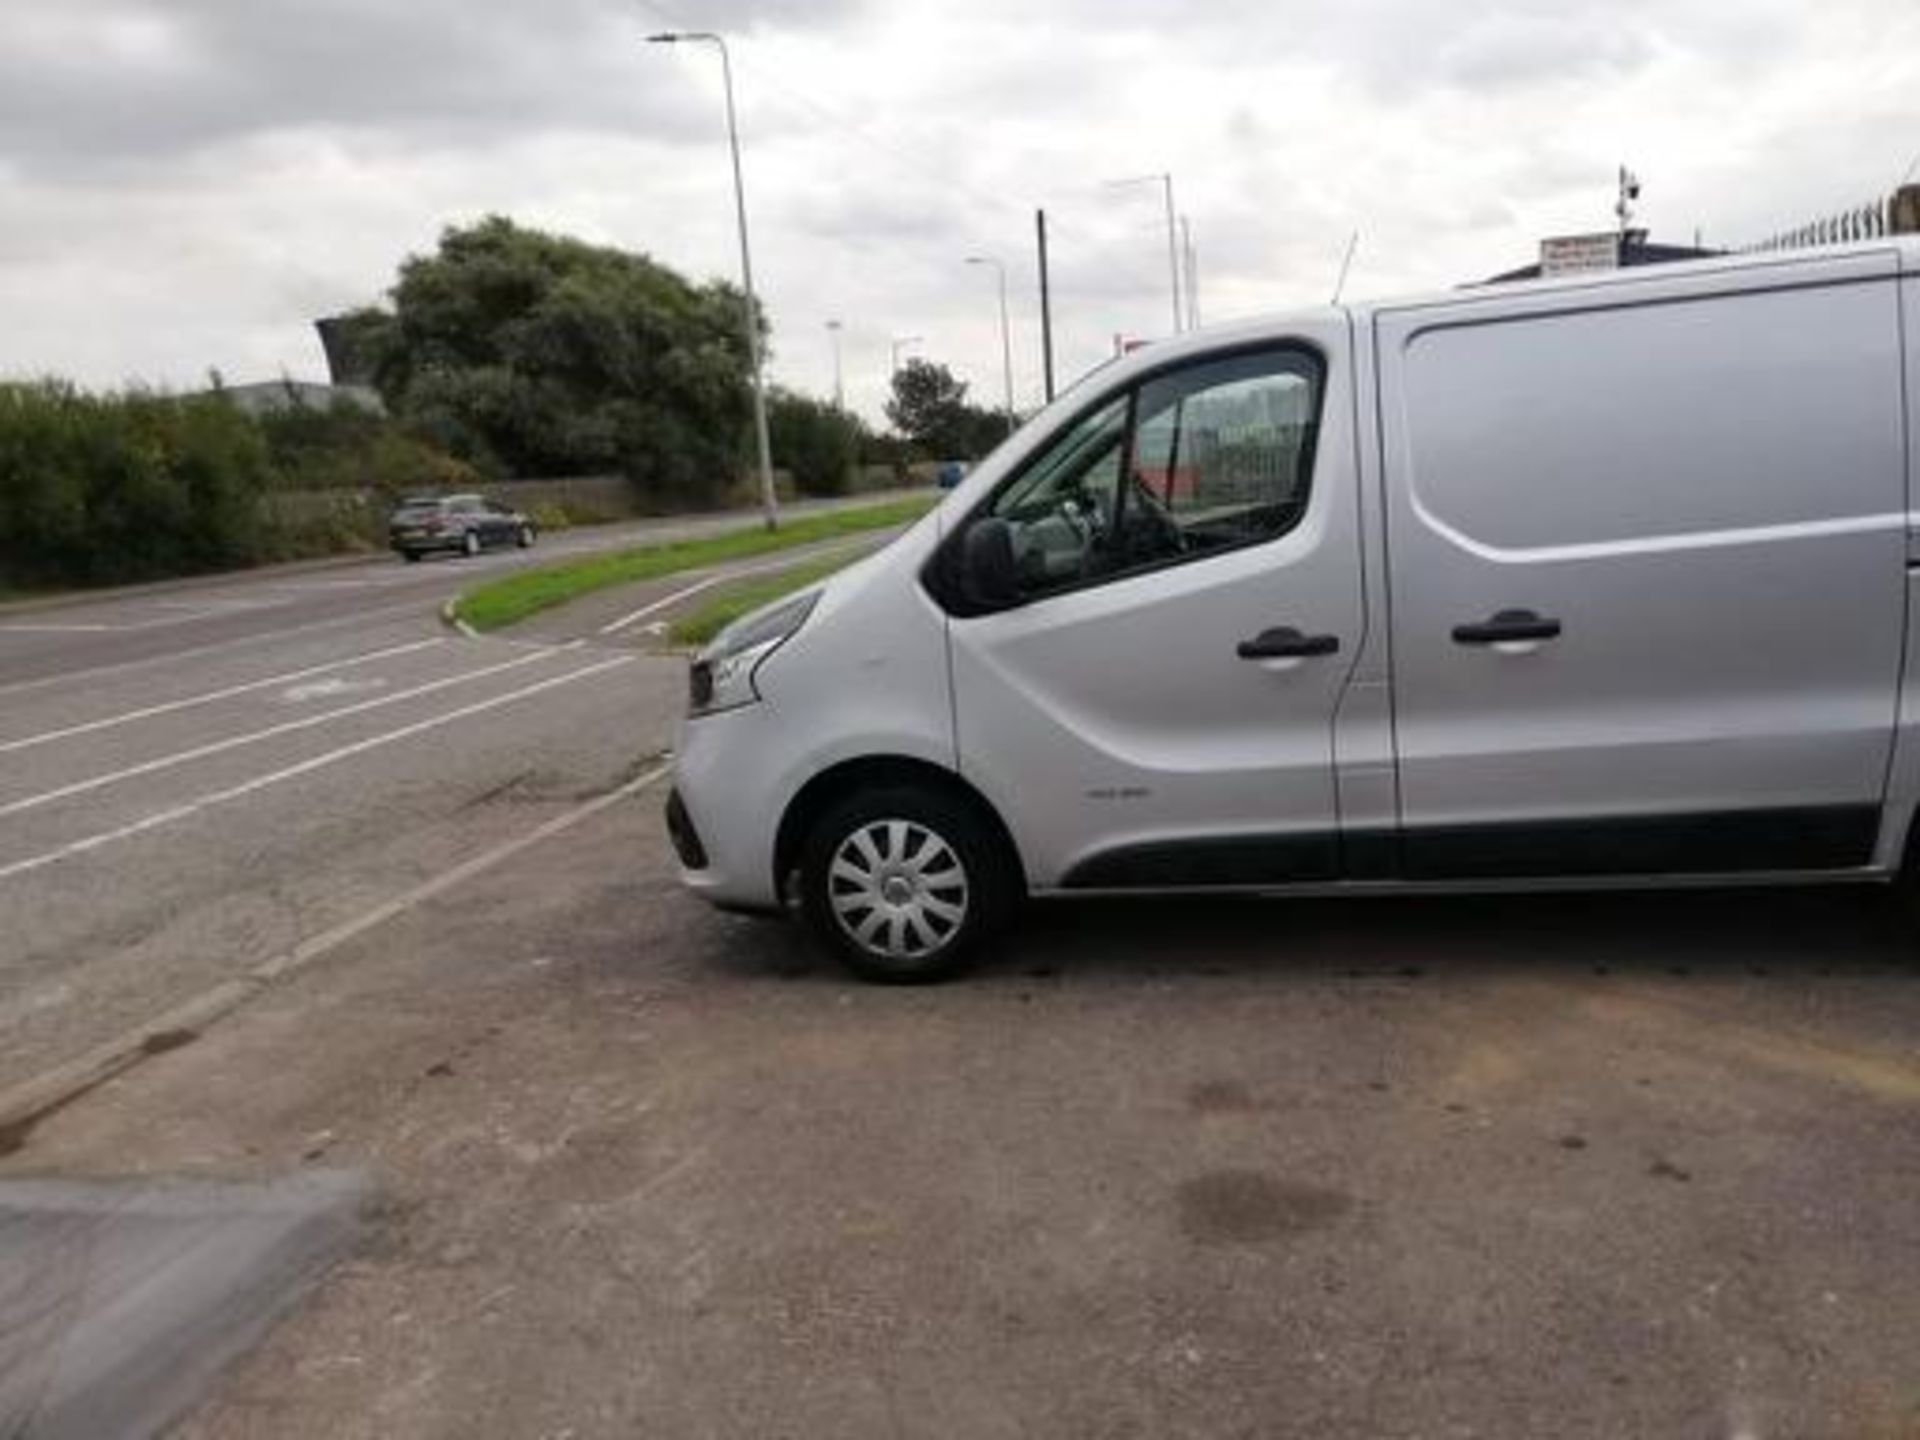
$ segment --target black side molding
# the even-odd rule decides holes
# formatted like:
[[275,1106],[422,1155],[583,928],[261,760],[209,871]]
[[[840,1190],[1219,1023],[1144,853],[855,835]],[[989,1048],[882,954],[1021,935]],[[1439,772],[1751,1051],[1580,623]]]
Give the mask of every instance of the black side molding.
[[1766,870],[1813,870],[1855,868],[1870,863],[1881,820],[1879,805],[1790,808],[1415,829],[1402,836],[1402,855],[1407,879],[1478,879],[1583,876],[1735,873]]
[[1870,864],[1882,819],[1881,807],[1867,804],[1424,828],[1255,834],[1157,842],[1102,851],[1072,868],[1060,883],[1064,889],[1161,889],[1212,886],[1274,887],[1335,881],[1536,879],[1854,869]]

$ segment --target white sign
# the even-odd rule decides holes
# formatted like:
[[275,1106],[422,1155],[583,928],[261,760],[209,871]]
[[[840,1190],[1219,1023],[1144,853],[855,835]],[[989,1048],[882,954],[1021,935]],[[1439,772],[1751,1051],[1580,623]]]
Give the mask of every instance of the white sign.
[[1619,267],[1619,238],[1617,232],[1610,231],[1591,234],[1550,237],[1540,241],[1540,272],[1543,277],[1585,272],[1612,270]]

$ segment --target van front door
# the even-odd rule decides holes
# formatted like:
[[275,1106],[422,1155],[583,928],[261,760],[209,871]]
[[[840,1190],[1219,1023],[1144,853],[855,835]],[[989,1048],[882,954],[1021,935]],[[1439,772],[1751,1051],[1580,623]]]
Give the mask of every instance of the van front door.
[[1389,526],[1395,717],[1405,872],[1414,878],[1699,873],[1851,867],[1870,863],[1887,771],[1902,643],[1905,535],[1899,337],[1892,256],[1871,254],[1770,267],[1756,291],[1753,273],[1671,276],[1593,291],[1533,292],[1377,315]]
[[954,553],[965,551],[968,525],[989,525],[1012,551],[1019,593],[983,603],[961,602],[949,627],[960,767],[1011,823],[1035,889],[1279,883],[1333,878],[1339,859],[1332,744],[1333,714],[1363,634],[1346,322],[1332,320],[1295,338],[1172,363],[1095,398],[999,488],[954,535]]

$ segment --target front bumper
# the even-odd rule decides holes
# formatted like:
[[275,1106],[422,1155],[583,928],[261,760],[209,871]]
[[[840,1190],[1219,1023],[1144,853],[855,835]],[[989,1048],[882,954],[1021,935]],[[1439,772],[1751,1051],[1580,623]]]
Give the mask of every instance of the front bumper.
[[678,789],[674,788],[669,793],[665,808],[665,820],[671,842],[682,867],[690,871],[700,871],[707,868],[709,859]]
[[785,752],[771,728],[769,704],[760,703],[682,723],[676,751],[673,789],[667,803],[667,828],[680,864],[680,879],[694,893],[723,908],[768,911],[782,908],[773,873],[774,842],[787,797],[786,776],[775,756]]

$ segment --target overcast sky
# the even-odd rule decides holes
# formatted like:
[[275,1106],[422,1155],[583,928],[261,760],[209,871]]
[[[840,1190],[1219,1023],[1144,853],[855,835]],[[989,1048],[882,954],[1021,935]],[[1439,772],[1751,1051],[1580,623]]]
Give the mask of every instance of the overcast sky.
[[1051,215],[1061,377],[1099,361],[1117,333],[1151,337],[1169,326],[1165,243],[1158,190],[1103,181],[1170,170],[1197,247],[1206,322],[1328,299],[1349,234],[1359,231],[1350,297],[1449,285],[1533,259],[1540,235],[1606,228],[1618,161],[1643,175],[1642,219],[1659,239],[1734,244],[1888,191],[1920,156],[1920,5],[1913,0],[1054,0],[86,0],[0,0],[0,372],[194,386],[215,366],[230,380],[325,376],[310,318],[382,298],[403,255],[430,248],[442,227],[492,212],[642,251],[697,275],[736,273],[717,58],[707,49],[645,46],[641,37],[668,24],[725,30],[734,48],[757,276],[772,317],[775,378],[824,395],[833,382],[827,319],[842,319],[848,399],[877,413],[892,337],[914,335],[994,404],[1001,374],[992,272],[961,263],[970,253],[1002,256],[1009,267],[1017,399],[1029,406],[1040,389],[1032,209]]

